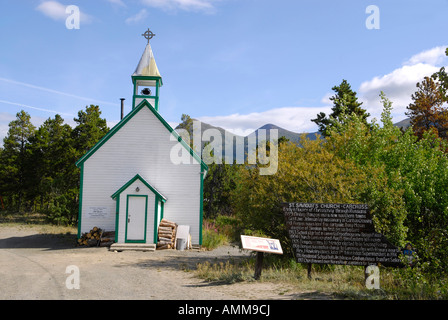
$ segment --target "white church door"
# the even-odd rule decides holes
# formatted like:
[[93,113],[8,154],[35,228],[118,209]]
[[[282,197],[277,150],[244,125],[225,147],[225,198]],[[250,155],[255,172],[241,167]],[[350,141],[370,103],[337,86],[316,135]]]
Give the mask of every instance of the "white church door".
[[136,195],[128,195],[127,204],[127,217],[126,238],[126,242],[140,242],[144,243],[146,240],[146,234],[147,208],[148,196]]

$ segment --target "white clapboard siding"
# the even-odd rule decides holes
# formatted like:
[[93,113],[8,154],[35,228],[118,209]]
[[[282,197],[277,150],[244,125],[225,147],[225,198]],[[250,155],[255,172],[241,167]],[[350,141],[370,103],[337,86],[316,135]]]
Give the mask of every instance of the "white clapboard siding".
[[[167,198],[164,208],[164,218],[182,225],[191,225],[192,243],[199,243],[200,221],[200,199],[201,165],[184,148],[183,152],[188,153],[190,160],[190,164],[175,164],[170,158],[171,149],[180,142],[169,138],[171,133],[152,112],[149,108],[145,106],[114,134],[83,163],[83,174],[81,232],[87,232],[95,226],[109,230],[115,230],[115,224],[116,202],[110,197],[137,174],[138,174]],[[110,207],[112,213],[108,219],[95,220],[85,215],[87,208],[96,206]],[[150,221],[151,226],[154,221]]]
[[135,98],[135,106],[138,106],[143,100],[147,100],[153,107],[154,105],[155,107],[156,103],[154,98],[145,97],[147,98]]

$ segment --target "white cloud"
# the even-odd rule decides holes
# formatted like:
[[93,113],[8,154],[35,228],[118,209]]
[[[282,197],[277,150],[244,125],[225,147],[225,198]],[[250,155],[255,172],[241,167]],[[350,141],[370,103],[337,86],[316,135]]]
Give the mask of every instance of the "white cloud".
[[146,9],[142,9],[135,15],[130,17],[125,20],[126,23],[129,24],[137,23],[143,20],[148,17],[148,13]]
[[334,96],[334,92],[330,93],[330,92],[326,94],[325,94],[323,98],[321,99],[321,103],[328,105],[332,105],[334,103],[329,99]]
[[[424,51],[413,56],[400,67],[385,75],[374,77],[373,79],[363,82],[358,90],[359,94],[359,100],[363,102],[363,107],[374,117],[379,118],[382,111],[379,95],[382,90],[393,103],[393,107],[394,121],[405,118],[406,107],[412,102],[411,96],[416,90],[416,84],[424,79],[425,76],[429,76],[440,69],[441,66],[448,64],[448,59],[445,54],[446,45],[443,47],[438,47]],[[399,117],[399,119],[394,118]]]
[[[66,8],[67,10],[68,5],[64,5],[57,1],[44,1],[35,9],[42,13],[46,16],[56,21],[64,21],[68,18],[70,14],[66,13]],[[92,22],[93,17],[81,11],[80,16],[81,22],[86,23]]]
[[300,133],[305,132],[312,132],[317,131],[317,126],[310,119],[314,119],[319,112],[324,112],[329,113],[331,108],[330,105],[326,107],[313,108],[311,107],[286,107],[273,109],[261,112],[256,112],[248,114],[234,114],[225,116],[199,117],[198,120],[227,130],[237,135],[246,136],[262,126],[271,123],[287,130]]
[[152,7],[160,8],[166,10],[174,10],[178,9],[188,11],[194,11],[213,12],[215,9],[213,3],[219,0],[141,0],[143,4]]
[[126,4],[121,0],[107,0],[109,3],[120,6],[125,7],[126,7]]
[[415,65],[421,63],[433,65],[441,65],[446,59],[445,51],[447,47],[448,46],[439,46],[422,52],[413,56],[407,61],[403,64],[408,65]]
[[[383,107],[380,102],[379,92],[384,91],[386,95],[393,103],[393,113],[395,122],[402,120],[405,116],[406,108],[411,101],[411,96],[416,90],[416,83],[421,82],[425,76],[428,76],[439,70],[441,66],[448,65],[448,58],[445,54],[446,47],[437,47],[417,54],[408,59],[402,66],[385,75],[380,75],[362,83],[358,91],[359,101],[363,102],[363,106],[373,117],[380,118]],[[320,102],[325,106],[321,107],[285,107],[247,114],[236,114],[221,116],[199,117],[198,120],[223,128],[237,135],[246,136],[265,124],[271,123],[288,130],[295,132],[317,132],[317,126],[310,120],[315,118],[318,113],[323,112],[330,115],[333,103],[328,99],[335,94],[331,92],[323,96]]]
[[54,20],[64,20],[68,17],[65,11],[67,7],[63,5],[58,2],[54,1],[45,1],[40,4],[37,8],[37,10],[41,12],[48,17],[52,18]]
[[179,125],[179,122],[175,122],[167,121],[170,126],[174,129]]

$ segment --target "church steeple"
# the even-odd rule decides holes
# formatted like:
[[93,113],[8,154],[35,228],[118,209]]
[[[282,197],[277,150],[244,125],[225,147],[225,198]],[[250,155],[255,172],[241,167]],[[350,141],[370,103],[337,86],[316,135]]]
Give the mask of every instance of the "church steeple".
[[159,91],[161,86],[163,85],[162,78],[157,67],[152,49],[149,42],[155,35],[148,29],[143,35],[148,41],[145,49],[138,65],[132,76],[133,86],[134,84],[133,100],[133,104],[132,108],[134,108],[145,99],[158,111],[159,105]]

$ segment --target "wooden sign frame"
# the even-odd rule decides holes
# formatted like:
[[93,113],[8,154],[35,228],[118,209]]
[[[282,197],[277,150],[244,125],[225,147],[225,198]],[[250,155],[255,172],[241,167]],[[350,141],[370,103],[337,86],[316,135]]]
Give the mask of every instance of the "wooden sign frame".
[[257,281],[261,275],[264,253],[284,254],[279,240],[275,239],[256,237],[251,236],[241,235],[241,240],[243,249],[249,250],[257,252],[257,257],[255,267],[255,272],[254,277]]

